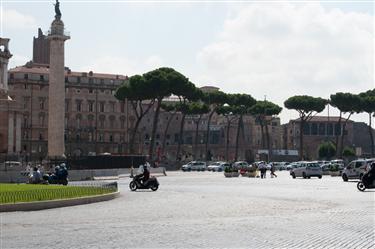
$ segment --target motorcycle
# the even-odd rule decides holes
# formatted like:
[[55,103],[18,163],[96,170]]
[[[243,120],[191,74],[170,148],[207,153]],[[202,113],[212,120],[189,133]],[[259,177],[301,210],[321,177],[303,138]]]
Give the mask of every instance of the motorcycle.
[[375,181],[369,182],[370,181],[365,181],[361,180],[361,181],[357,183],[357,189],[363,192],[364,191],[367,189],[370,189],[375,188]]
[[129,187],[131,191],[135,191],[138,189],[152,189],[150,190],[155,191],[158,189],[159,183],[156,177],[150,177],[146,182],[146,184],[143,183],[140,177],[136,176],[135,176],[131,182],[130,181]]
[[68,183],[68,173],[66,169],[59,169],[56,174],[53,174],[51,173],[43,175],[43,179],[49,183],[50,184],[58,184],[67,185]]
[[361,179],[357,184],[357,189],[363,192],[366,188],[367,189],[375,188],[375,180],[373,180],[373,174],[375,174],[375,170],[371,170],[363,175]]

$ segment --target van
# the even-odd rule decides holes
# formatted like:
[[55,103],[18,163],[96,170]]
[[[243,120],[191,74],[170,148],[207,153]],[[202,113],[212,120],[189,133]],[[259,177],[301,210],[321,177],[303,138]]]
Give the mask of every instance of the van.
[[5,171],[20,170],[22,169],[22,164],[20,162],[16,161],[6,161],[4,164],[4,169]]
[[375,161],[375,159],[359,159],[351,162],[345,167],[342,173],[342,178],[345,182],[349,180],[350,179],[357,179],[361,180],[362,176],[363,176],[367,169],[368,165]]

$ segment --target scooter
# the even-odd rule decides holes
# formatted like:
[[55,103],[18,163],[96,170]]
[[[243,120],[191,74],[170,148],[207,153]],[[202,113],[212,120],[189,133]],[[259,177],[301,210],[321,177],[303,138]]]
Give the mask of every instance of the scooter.
[[372,183],[370,183],[366,181],[361,180],[361,181],[357,183],[357,186],[358,190],[362,191],[362,192],[366,190],[366,189],[370,189],[375,188],[375,181],[372,181]]
[[130,182],[129,187],[131,191],[135,191],[138,189],[152,189],[150,190],[155,191],[158,189],[159,183],[156,177],[150,177],[145,185],[138,176],[134,176],[133,180]]
[[361,179],[360,182],[357,183],[357,186],[358,190],[362,191],[362,192],[366,190],[364,189],[368,189],[375,188],[375,180],[372,179],[374,178],[370,176],[373,174],[375,174],[374,170],[371,170],[371,171],[364,174]]
[[64,176],[57,176],[54,174],[45,174],[44,176],[43,174],[43,179],[49,183],[50,184],[59,184],[66,185],[68,184],[68,180],[67,176],[63,175]]

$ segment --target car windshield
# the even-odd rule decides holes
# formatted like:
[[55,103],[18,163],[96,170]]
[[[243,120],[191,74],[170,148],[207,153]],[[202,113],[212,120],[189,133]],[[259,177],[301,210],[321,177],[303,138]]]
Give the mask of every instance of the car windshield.
[[311,163],[306,165],[311,168],[316,168],[320,167],[318,163]]

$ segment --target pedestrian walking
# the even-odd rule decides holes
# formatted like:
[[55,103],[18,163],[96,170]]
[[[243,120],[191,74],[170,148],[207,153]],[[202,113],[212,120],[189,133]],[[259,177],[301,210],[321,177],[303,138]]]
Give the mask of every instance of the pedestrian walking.
[[271,163],[271,169],[270,170],[271,174],[270,172],[271,178],[276,177],[278,176],[275,174],[275,167],[273,163]]
[[259,165],[259,169],[261,173],[261,178],[266,178],[266,166],[264,162],[261,162]]

